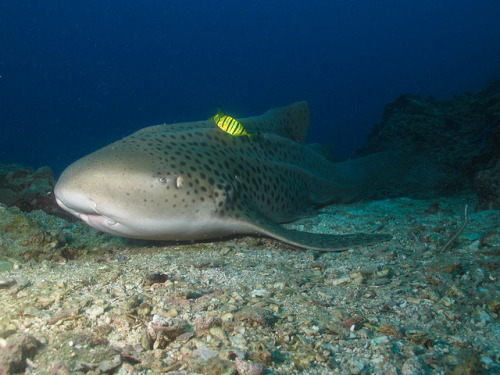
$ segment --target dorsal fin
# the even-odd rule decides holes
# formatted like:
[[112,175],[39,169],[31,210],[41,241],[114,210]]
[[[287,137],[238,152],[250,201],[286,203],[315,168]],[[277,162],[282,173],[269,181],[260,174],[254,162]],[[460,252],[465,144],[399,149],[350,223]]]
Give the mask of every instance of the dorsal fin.
[[[307,135],[310,119],[309,107],[306,101],[302,101],[283,107],[272,109],[259,116],[238,119],[249,133],[273,133],[293,140],[301,143],[305,142]],[[200,128],[212,128],[214,125],[213,120],[200,121],[172,124],[164,124],[147,127],[136,132],[136,133],[148,133],[162,131],[168,129],[169,131],[178,130],[188,130]]]
[[246,118],[240,120],[247,130],[253,133],[273,133],[296,141],[302,143],[306,140],[310,119],[309,107],[306,101],[302,101],[283,107],[272,109],[259,116]]

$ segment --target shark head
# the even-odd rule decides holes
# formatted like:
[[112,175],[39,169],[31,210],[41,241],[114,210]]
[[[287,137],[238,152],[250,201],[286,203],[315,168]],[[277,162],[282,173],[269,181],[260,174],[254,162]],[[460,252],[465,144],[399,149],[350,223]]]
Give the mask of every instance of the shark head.
[[187,135],[177,131],[172,133],[139,132],[103,148],[75,162],[65,169],[55,187],[56,202],[64,209],[98,230],[112,234],[132,238],[179,240],[197,238],[218,237],[238,231],[238,227],[227,223],[218,215],[234,188],[231,173],[227,170],[223,177],[220,169],[215,171],[215,160],[211,158],[210,152],[199,153],[207,145],[203,140],[206,132],[218,132],[217,129],[201,129],[194,135],[190,132],[192,140],[188,146],[186,142]]

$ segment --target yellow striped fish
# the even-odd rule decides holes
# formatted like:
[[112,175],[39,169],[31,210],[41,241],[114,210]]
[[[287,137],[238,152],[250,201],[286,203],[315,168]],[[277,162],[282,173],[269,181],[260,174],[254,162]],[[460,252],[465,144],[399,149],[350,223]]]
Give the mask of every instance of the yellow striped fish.
[[209,119],[213,119],[216,123],[220,129],[233,136],[241,136],[245,135],[249,137],[251,142],[253,138],[253,134],[248,133],[244,127],[240,122],[233,118],[221,112],[221,109],[219,105],[218,113],[214,116]]

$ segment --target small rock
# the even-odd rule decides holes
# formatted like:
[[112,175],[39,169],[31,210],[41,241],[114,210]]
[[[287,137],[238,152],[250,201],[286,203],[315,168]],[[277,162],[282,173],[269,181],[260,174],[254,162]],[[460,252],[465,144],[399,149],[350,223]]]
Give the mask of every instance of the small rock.
[[252,323],[255,323],[259,325],[268,326],[273,326],[277,319],[277,317],[269,310],[265,308],[259,307],[245,307],[236,313],[234,316],[235,321],[244,321]]
[[206,330],[216,326],[220,326],[222,323],[222,319],[218,317],[213,316],[209,317],[196,317],[195,322],[197,330]]
[[37,350],[41,344],[34,336],[26,334],[19,335],[14,335],[8,338],[5,347],[1,348],[0,355],[0,374],[8,374],[24,372],[27,366],[27,360],[35,355]]
[[[177,318],[164,318],[158,315],[153,315],[153,321],[149,323],[148,330],[149,334],[157,341],[165,341],[173,340],[180,335],[186,332],[189,327],[187,322],[181,319]],[[154,344],[158,347],[158,342]]]
[[414,357],[407,359],[404,363],[401,369],[402,374],[405,375],[420,375],[425,373],[424,369],[419,359],[415,357]]
[[487,366],[489,366],[493,364],[494,364],[494,360],[492,358],[488,357],[482,357],[481,356],[480,361]]
[[86,310],[86,312],[90,318],[88,319],[96,319],[103,314],[104,314],[104,307],[102,306],[93,306]]
[[497,314],[500,314],[500,300],[493,300],[488,303],[488,308],[492,311]]
[[484,373],[484,368],[483,364],[478,355],[474,352],[465,351],[462,354],[461,362],[457,364],[453,371],[453,375],[464,374],[480,374]]
[[264,365],[258,362],[256,362],[246,361],[236,356],[235,361],[235,366],[237,371],[239,375],[260,375],[264,374],[265,369]]
[[372,340],[375,344],[379,345],[384,343],[388,343],[389,341],[389,340],[388,336],[387,336],[383,335],[385,336],[380,336],[375,338]]
[[217,356],[219,352],[214,350],[208,349],[205,345],[201,345],[200,347],[193,351],[193,356],[197,357],[204,360],[208,360]]
[[480,242],[482,247],[492,248],[496,248],[500,247],[500,231],[492,231],[482,237]]
[[4,278],[0,279],[0,289],[5,288],[5,289],[10,288],[9,293],[13,294],[17,293],[29,285],[30,285],[30,281],[24,278],[16,277],[6,277],[8,278]]
[[103,373],[110,374],[114,373],[115,371],[121,364],[122,363],[120,355],[115,355],[113,359],[114,360],[105,360],[100,363],[98,367],[98,370]]
[[251,296],[254,298],[257,297],[261,298],[268,297],[272,294],[267,290],[265,289],[256,289],[251,292]]
[[334,286],[343,285],[351,282],[351,278],[349,277],[341,277],[343,278],[338,278],[327,281],[329,282],[327,283]]
[[15,264],[9,261],[0,261],[0,272],[4,272],[12,270]]
[[390,275],[391,271],[389,268],[386,268],[379,270],[375,272],[372,276],[373,279],[379,279],[386,278]]
[[224,330],[220,327],[211,327],[209,331],[212,336],[218,339],[222,340],[226,339],[226,334]]
[[145,276],[143,281],[144,285],[149,286],[153,285],[154,284],[160,284],[164,283],[169,279],[168,275],[161,273],[153,273]]
[[0,279],[0,289],[3,288],[9,288],[14,285],[16,284],[16,279],[12,277],[6,277],[8,278],[4,278]]

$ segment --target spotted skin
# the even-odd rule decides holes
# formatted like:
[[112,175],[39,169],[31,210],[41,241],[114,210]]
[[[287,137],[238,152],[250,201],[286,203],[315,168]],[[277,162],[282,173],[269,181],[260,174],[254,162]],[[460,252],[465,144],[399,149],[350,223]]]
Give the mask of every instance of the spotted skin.
[[125,237],[164,240],[195,240],[221,237],[234,234],[263,234],[300,247],[326,251],[334,251],[388,240],[390,236],[383,234],[363,234],[341,235],[317,234],[286,229],[278,224],[311,215],[314,206],[335,202],[348,202],[367,196],[377,181],[386,158],[379,155],[343,163],[332,163],[303,144],[309,123],[309,109],[304,101],[290,106],[269,111],[261,116],[244,119],[245,126],[250,132],[259,134],[252,143],[242,137],[234,137],[215,128],[212,121],[153,126],[139,131],[105,147],[75,162],[64,171],[55,188],[56,199],[63,208],[100,230]]

